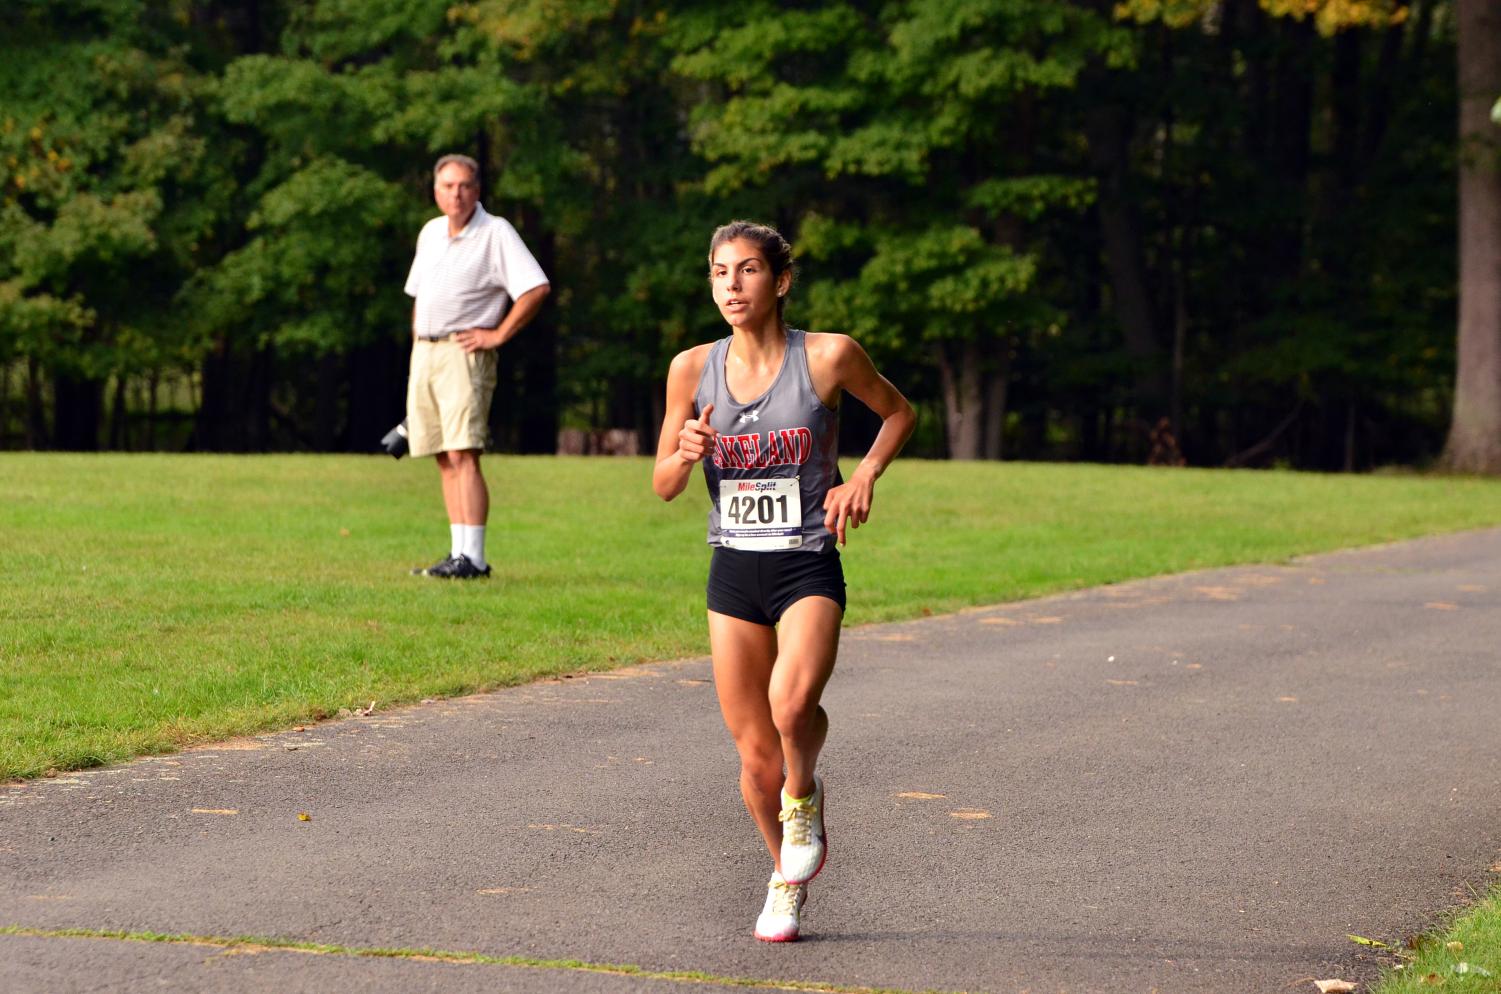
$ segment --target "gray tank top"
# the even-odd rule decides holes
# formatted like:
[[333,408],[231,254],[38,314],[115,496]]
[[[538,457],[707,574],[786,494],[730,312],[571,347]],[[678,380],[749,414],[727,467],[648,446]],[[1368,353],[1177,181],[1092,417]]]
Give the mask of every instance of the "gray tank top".
[[[738,402],[727,388],[725,368],[733,335],[713,343],[695,393],[695,414],[712,403],[711,425],[718,433],[715,452],[702,462],[711,502],[707,539],[710,545],[757,551],[823,551],[833,538],[824,526],[824,498],[829,489],[842,483],[837,460],[837,412],[824,404],[813,388],[807,360],[805,331],[789,329],[782,367],[764,394],[745,403]],[[800,517],[791,513],[800,504]]]

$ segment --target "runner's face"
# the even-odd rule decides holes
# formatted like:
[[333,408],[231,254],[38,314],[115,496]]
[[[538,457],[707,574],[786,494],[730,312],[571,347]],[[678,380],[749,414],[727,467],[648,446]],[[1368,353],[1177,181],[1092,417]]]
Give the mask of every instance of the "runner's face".
[[714,253],[710,267],[710,278],[715,302],[726,321],[733,327],[756,325],[775,318],[778,292],[787,280],[775,278],[765,256],[755,244],[745,239],[735,239],[721,245]]
[[434,193],[436,202],[442,212],[452,220],[462,223],[467,221],[477,202],[478,196],[478,183],[471,171],[461,163],[450,163],[441,169],[435,178]]

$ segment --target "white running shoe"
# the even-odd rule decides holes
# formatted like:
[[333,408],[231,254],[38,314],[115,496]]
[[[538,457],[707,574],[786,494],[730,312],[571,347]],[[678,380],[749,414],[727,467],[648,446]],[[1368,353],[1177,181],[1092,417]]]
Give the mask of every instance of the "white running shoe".
[[790,798],[784,789],[781,794],[781,808],[779,819],[783,824],[783,838],[780,851],[781,873],[787,882],[795,884],[805,883],[817,875],[824,863],[827,850],[823,811],[824,801],[824,787],[821,778],[814,776],[814,791],[809,797],[801,799]]
[[762,911],[757,920],[754,933],[756,939],[767,942],[790,942],[799,939],[800,913],[807,898],[806,885],[788,883],[781,875],[774,872],[768,885],[768,895]]

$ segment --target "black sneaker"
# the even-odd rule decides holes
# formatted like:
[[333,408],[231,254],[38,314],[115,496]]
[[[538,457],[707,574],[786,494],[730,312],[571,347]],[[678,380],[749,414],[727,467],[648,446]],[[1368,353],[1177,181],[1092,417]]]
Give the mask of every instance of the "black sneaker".
[[445,576],[457,557],[449,555],[431,566],[425,567],[415,567],[410,570],[410,575],[417,576]]
[[488,564],[482,569],[477,566],[464,554],[450,559],[444,566],[445,570],[441,573],[432,572],[428,575],[438,576],[448,579],[464,579],[487,578],[491,575],[491,568]]

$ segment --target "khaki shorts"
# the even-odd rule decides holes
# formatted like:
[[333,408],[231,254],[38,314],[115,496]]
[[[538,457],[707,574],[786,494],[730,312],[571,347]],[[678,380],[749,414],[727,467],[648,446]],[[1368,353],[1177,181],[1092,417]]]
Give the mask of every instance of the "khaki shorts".
[[496,382],[496,352],[489,349],[467,353],[453,337],[435,341],[415,339],[411,356],[407,401],[407,424],[411,457],[417,457],[450,451],[485,449],[489,439],[488,414]]

